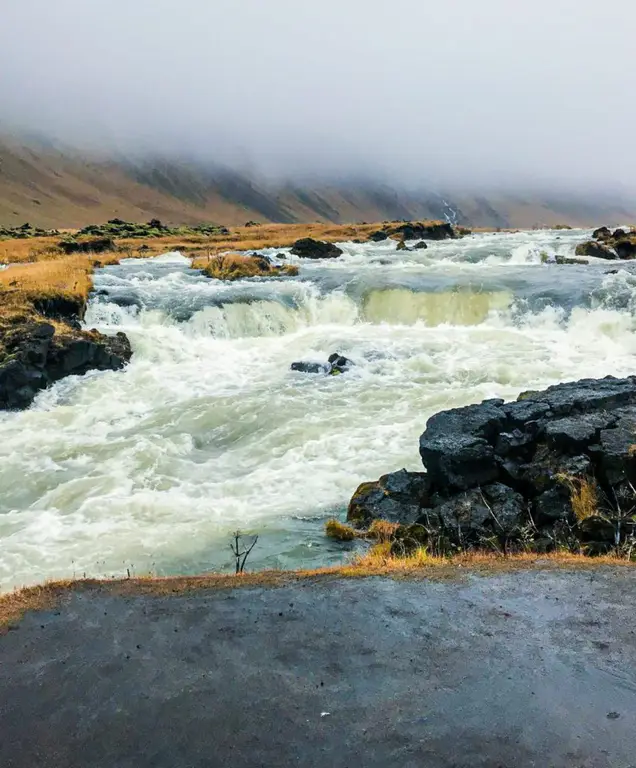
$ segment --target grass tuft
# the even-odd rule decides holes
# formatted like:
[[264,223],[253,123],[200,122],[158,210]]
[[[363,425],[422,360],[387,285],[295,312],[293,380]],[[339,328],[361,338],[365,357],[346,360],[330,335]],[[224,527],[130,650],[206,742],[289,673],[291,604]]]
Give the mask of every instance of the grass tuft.
[[588,477],[577,477],[561,473],[556,475],[556,479],[567,487],[570,493],[570,500],[574,514],[578,522],[582,522],[588,518],[599,515],[598,495],[594,484]]
[[328,537],[336,540],[345,542],[352,541],[358,536],[358,532],[350,526],[342,523],[335,519],[329,519],[325,525],[325,532]]

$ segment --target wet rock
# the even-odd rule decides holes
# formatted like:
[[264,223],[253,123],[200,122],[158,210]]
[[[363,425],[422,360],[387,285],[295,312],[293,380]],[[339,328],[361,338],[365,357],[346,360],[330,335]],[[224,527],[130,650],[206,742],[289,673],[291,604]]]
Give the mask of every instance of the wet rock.
[[319,362],[306,362],[300,361],[291,363],[291,370],[304,373],[315,374],[326,374],[330,371],[329,365]]
[[555,254],[555,263],[558,265],[587,265],[590,263],[585,259],[566,257],[560,254]]
[[353,361],[350,360],[339,353],[334,353],[329,356],[328,361],[330,366],[329,373],[333,375],[344,373],[354,365]]
[[397,245],[397,251],[408,251],[410,250],[406,245],[404,240],[400,240]]
[[597,414],[571,416],[551,421],[546,425],[545,432],[548,443],[554,450],[567,453],[577,454],[588,449],[591,444],[597,442],[601,430],[614,425],[617,420],[617,416],[604,412]]
[[[416,521],[433,541],[439,536],[454,547],[475,546],[495,535],[507,545],[531,531],[536,540],[575,547],[582,541],[598,552],[607,538],[606,529],[599,521],[578,525],[583,520],[594,516],[609,521],[621,543],[632,529],[622,522],[625,511],[636,507],[636,376],[623,379],[608,377],[551,386],[543,391],[526,393],[514,404],[495,400],[439,413],[430,418],[420,439],[420,454],[427,472],[427,498],[410,497],[406,488],[399,497],[402,516],[393,512],[393,520],[407,524],[417,506],[422,510]],[[362,485],[352,503],[352,515],[359,514],[364,520],[382,516],[382,504],[387,495],[382,481]]]
[[320,362],[306,362],[300,361],[291,363],[291,370],[306,373],[319,374],[338,375],[346,372],[354,365],[354,362],[337,352],[330,355],[326,363]]
[[586,256],[610,260],[616,260],[618,257],[617,253],[604,243],[593,241],[587,241],[576,246],[575,253],[576,256]]
[[316,259],[329,258],[336,258],[342,255],[343,251],[334,244],[315,240],[311,238],[303,238],[296,241],[291,249],[291,253],[302,258]]
[[427,242],[421,241],[417,243],[412,247],[416,250],[420,250],[427,249],[428,247],[426,243]]
[[382,519],[403,524],[412,523],[422,514],[422,510],[430,504],[430,485],[428,475],[422,472],[409,472],[404,469],[399,471],[382,476],[378,481],[361,484],[353,495],[348,508],[347,520],[358,525],[368,523],[375,519]]
[[372,242],[381,242],[386,240],[389,236],[388,232],[384,230],[378,230],[369,234],[368,239]]
[[619,258],[622,259],[627,260],[636,258],[636,240],[624,239],[614,241],[614,248]]
[[0,408],[14,410],[28,407],[38,392],[67,375],[82,375],[91,370],[119,370],[130,360],[132,353],[127,337],[122,333],[109,337],[93,331],[59,333],[54,326],[44,322],[20,324],[14,328],[4,328],[1,333],[3,352],[0,362]]
[[596,229],[592,234],[593,239],[600,240],[604,239],[611,238],[612,234],[610,230],[607,226],[603,226]]
[[439,223],[426,224],[418,222],[406,222],[391,229],[391,235],[398,235],[404,240],[417,240],[421,239],[438,240],[452,239],[459,236],[451,224],[439,222]]

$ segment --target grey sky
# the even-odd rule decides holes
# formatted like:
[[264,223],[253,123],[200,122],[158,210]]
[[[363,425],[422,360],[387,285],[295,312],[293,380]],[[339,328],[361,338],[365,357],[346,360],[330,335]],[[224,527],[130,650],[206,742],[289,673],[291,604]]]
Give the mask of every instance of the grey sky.
[[634,97],[636,4],[627,0],[245,0],[4,0],[0,22],[0,118],[75,141],[88,141],[149,150],[170,150],[254,166],[274,173],[334,172],[383,173],[408,182],[521,185],[553,183],[568,186],[595,184],[636,186],[636,153],[632,150],[636,105]]

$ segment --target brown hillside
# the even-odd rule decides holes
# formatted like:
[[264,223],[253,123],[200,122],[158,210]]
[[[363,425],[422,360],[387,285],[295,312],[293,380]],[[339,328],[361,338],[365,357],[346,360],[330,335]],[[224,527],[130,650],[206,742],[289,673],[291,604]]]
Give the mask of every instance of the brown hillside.
[[[382,184],[346,183],[310,187],[290,184],[275,186],[234,172],[160,160],[150,161],[108,160],[50,147],[27,146],[19,142],[0,138],[0,226],[15,226],[26,221],[47,228],[75,228],[117,217],[138,222],[155,217],[172,224],[211,222],[232,226],[243,224],[248,220],[285,223],[318,221],[336,223],[390,219],[444,219],[449,210],[440,196],[433,193],[405,193]],[[456,196],[447,200],[459,223],[477,227],[526,227],[551,225],[559,223],[584,226],[601,224],[617,225],[636,221],[636,201],[602,201],[598,199],[541,199],[536,196]]]

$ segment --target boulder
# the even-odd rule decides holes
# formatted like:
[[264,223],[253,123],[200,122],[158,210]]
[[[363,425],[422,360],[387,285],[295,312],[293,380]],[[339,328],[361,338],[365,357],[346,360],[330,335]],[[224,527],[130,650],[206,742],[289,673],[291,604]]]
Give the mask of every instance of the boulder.
[[122,332],[112,337],[103,335],[95,331],[88,331],[61,333],[53,326],[45,322],[33,322],[20,325],[14,328],[3,328],[1,333],[3,353],[0,363],[0,409],[16,410],[28,407],[38,392],[67,375],[82,375],[91,370],[119,370],[130,360],[132,353],[129,341]]
[[606,244],[591,240],[593,241],[587,241],[576,246],[575,253],[576,256],[585,256],[599,258],[609,260],[614,260],[618,258],[616,252]]
[[400,240],[397,245],[397,251],[408,251],[410,250],[406,245],[404,240]]
[[329,258],[336,258],[342,255],[343,251],[334,244],[315,240],[311,238],[303,238],[296,241],[291,249],[291,253],[302,258],[316,259]]
[[329,356],[328,361],[330,366],[329,373],[332,375],[337,375],[345,372],[351,368],[354,364],[352,361],[338,353],[334,353]]
[[362,483],[355,492],[348,507],[347,520],[357,525],[367,524],[376,519],[383,519],[394,523],[407,524],[415,521],[430,502],[430,487],[428,475],[422,472],[409,472],[404,469],[399,471],[382,476],[378,481]]
[[416,250],[425,249],[429,248],[428,247],[426,243],[427,242],[421,241],[417,243],[412,247]]
[[393,235],[398,235],[404,240],[417,240],[421,239],[438,240],[452,239],[458,237],[458,235],[451,224],[444,222],[433,223],[407,222],[393,227],[390,233]]
[[381,242],[386,240],[389,236],[388,232],[384,230],[378,230],[369,234],[368,239],[372,242]]
[[303,373],[316,374],[327,374],[330,369],[327,364],[318,362],[311,362],[299,361],[291,363],[291,370]]
[[535,546],[539,552],[563,545],[597,554],[625,541],[636,529],[629,512],[636,507],[636,376],[624,378],[587,379],[553,386],[542,391],[525,393],[514,403],[495,400],[442,412],[430,417],[420,440],[420,453],[427,474],[405,473],[404,480],[413,475],[419,478],[412,489],[405,481],[398,494],[387,489],[386,475],[375,483],[362,484],[350,504],[350,518],[363,523],[386,514],[404,526],[420,526],[403,534],[409,541],[426,539],[433,550],[491,545],[495,536],[500,548],[512,545]]
[[628,260],[636,258],[636,239],[622,239],[614,242],[614,248],[617,254],[620,259]]
[[603,226],[593,231],[592,238],[596,240],[601,240],[611,238],[612,234],[609,228],[605,226]]
[[338,375],[344,373],[354,365],[354,362],[337,352],[331,354],[326,363],[320,362],[306,362],[300,361],[291,363],[291,370],[305,373],[318,374]]

